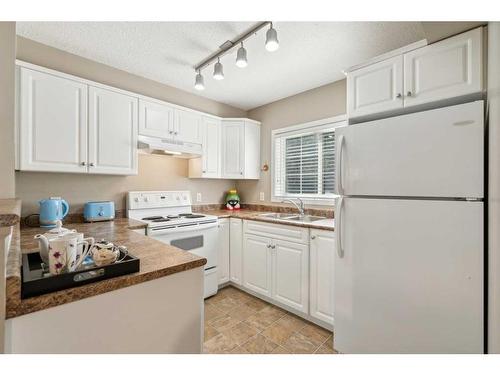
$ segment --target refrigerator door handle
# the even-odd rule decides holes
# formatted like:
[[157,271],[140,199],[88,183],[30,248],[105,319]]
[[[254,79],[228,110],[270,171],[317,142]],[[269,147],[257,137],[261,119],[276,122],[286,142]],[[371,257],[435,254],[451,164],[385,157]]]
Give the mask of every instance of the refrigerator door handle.
[[338,203],[338,210],[335,228],[337,243],[337,254],[339,258],[343,258],[344,256],[344,251],[342,247],[342,240],[341,236],[342,230],[342,212],[344,201],[344,197],[340,197]]
[[344,136],[340,134],[339,139],[339,155],[338,172],[337,174],[338,178],[336,179],[337,185],[337,191],[339,195],[344,195],[343,178],[342,179],[343,171],[343,154]]

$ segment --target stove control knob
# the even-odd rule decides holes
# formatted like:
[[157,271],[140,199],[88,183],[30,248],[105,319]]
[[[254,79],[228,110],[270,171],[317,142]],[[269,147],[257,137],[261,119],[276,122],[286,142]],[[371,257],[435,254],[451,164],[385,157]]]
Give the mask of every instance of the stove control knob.
[[139,198],[137,197],[135,198],[134,199],[135,202],[139,202]]
[[148,202],[148,198],[146,197],[144,197],[144,202]]
[[179,195],[178,197],[177,195],[176,200],[178,200],[179,202],[180,198]]

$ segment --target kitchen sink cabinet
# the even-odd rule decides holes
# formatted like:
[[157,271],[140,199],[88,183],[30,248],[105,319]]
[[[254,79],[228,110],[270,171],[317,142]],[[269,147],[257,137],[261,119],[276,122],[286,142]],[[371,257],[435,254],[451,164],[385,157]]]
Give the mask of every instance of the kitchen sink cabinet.
[[218,243],[218,262],[217,266],[218,270],[218,285],[226,283],[230,281],[230,240],[230,224],[228,218],[219,219],[218,226],[219,230]]
[[[307,314],[309,310],[309,256],[308,229],[276,224],[265,224],[249,220],[244,222],[243,257],[243,286],[261,295],[297,311]],[[283,231],[287,231],[290,235],[289,240],[283,240]],[[295,236],[291,232],[297,232]],[[290,240],[295,237],[294,241]]]
[[335,235],[333,231],[310,229],[310,315],[328,324],[333,325],[333,304],[334,290],[333,286],[334,272],[334,256],[336,249]]

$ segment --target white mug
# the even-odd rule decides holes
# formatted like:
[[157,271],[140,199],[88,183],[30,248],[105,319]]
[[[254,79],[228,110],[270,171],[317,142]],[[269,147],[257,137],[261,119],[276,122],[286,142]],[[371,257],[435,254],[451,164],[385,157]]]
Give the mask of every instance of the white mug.
[[78,241],[77,237],[75,236],[68,238],[64,238],[64,235],[62,238],[51,240],[49,244],[49,272],[53,275],[58,275],[62,273],[75,271],[79,265],[83,262],[84,256],[80,256],[80,259],[77,260],[78,249],[79,245],[84,245],[87,252],[91,250],[88,241]]
[[64,238],[76,238],[78,243],[77,244],[76,260],[79,266],[91,251],[94,246],[95,240],[91,237],[84,238],[84,233],[73,232],[71,233],[64,234]]

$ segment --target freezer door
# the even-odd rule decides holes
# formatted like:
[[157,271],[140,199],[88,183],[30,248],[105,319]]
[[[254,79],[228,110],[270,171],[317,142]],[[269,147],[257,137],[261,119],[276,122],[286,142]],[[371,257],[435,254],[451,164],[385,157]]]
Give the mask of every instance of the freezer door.
[[341,195],[370,196],[439,197],[483,197],[484,141],[483,101],[470,103],[359,124],[336,129],[337,172],[337,189]]
[[483,202],[401,200],[356,198],[343,198],[342,207],[337,207],[336,213],[338,246],[334,262],[334,348],[343,353],[483,353]]

